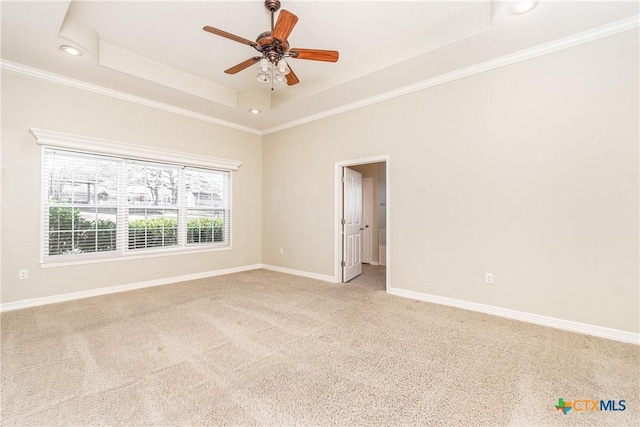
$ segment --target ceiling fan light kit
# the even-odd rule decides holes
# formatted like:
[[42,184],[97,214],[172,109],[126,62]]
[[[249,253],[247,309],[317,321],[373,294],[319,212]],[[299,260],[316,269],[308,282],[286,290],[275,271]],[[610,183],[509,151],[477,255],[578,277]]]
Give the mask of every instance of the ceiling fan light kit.
[[290,69],[284,59],[280,59],[274,67],[268,59],[263,58],[259,61],[258,68],[257,81],[264,83],[268,83],[272,81],[278,84],[285,84],[287,81],[285,76],[290,73]]
[[339,51],[314,49],[290,48],[288,38],[296,24],[298,20],[297,16],[286,10],[281,10],[274,26],[274,14],[279,10],[281,5],[279,0],[265,0],[264,5],[271,15],[271,31],[262,32],[254,42],[219,29],[208,26],[203,27],[204,31],[250,46],[262,55],[250,58],[224,71],[228,74],[235,74],[258,62],[258,71],[257,80],[264,83],[273,82],[280,84],[286,83],[290,86],[299,83],[299,80],[285,59],[290,58],[331,62],[337,62],[339,55]]

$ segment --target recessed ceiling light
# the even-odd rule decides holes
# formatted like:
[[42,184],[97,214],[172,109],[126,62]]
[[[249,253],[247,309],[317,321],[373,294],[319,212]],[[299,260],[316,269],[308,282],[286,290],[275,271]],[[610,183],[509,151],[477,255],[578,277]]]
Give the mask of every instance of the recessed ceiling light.
[[250,109],[249,108],[249,112],[253,114],[257,114],[261,113],[261,110],[254,108]]
[[538,1],[522,0],[524,1],[517,1],[512,3],[509,9],[509,15],[521,15],[529,12],[535,8],[538,4]]
[[80,56],[83,54],[81,50],[72,46],[66,45],[60,45],[60,50],[70,55],[76,56]]

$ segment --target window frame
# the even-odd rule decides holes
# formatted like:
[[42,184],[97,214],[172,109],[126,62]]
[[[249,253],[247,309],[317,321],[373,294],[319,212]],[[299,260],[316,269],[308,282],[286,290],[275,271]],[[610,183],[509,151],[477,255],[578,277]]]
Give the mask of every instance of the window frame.
[[[41,187],[40,202],[41,213],[40,234],[40,263],[42,267],[50,267],[125,260],[224,250],[231,250],[233,246],[233,172],[237,171],[243,163],[238,161],[187,153],[178,151],[149,147],[47,130],[31,128],[30,132],[41,149],[40,183]],[[160,165],[169,165],[184,169],[189,168],[201,169],[228,173],[228,226],[224,228],[229,232],[228,243],[211,242],[196,244],[186,244],[186,224],[183,230],[179,229],[179,233],[185,233],[181,239],[183,244],[175,246],[138,249],[128,249],[128,226],[120,230],[124,237],[125,245],[113,251],[95,252],[71,255],[46,255],[48,251],[45,245],[45,222],[48,218],[47,205],[48,192],[43,174],[45,167],[45,153],[47,149],[57,149],[73,153],[113,157],[124,163],[129,160],[156,163]],[[185,205],[181,208],[188,212],[189,207]]]

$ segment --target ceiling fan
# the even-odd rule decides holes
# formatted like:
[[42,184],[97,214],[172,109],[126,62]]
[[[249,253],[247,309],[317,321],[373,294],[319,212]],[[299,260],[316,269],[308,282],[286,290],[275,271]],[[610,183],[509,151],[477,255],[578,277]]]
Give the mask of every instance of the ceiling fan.
[[213,27],[205,26],[203,30],[249,46],[260,52],[261,56],[254,56],[226,70],[226,74],[235,74],[254,64],[260,63],[260,71],[258,75],[258,80],[264,82],[274,81],[280,84],[286,82],[289,86],[297,84],[299,80],[284,58],[291,58],[331,62],[337,62],[339,55],[338,51],[330,50],[291,48],[287,40],[298,20],[297,16],[286,10],[281,10],[274,27],[274,13],[279,10],[281,5],[279,0],[265,0],[264,5],[271,14],[271,30],[259,34],[255,42]]

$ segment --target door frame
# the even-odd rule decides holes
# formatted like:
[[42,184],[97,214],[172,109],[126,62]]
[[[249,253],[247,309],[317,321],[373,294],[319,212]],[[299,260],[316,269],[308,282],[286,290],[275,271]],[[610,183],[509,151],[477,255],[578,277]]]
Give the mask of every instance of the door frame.
[[343,198],[342,173],[344,167],[383,162],[385,163],[386,173],[385,187],[386,195],[386,289],[387,293],[391,287],[391,223],[390,170],[390,155],[380,155],[369,157],[335,162],[334,171],[334,274],[334,281],[337,283],[342,283],[342,269],[341,265],[342,259],[342,226],[341,222],[343,213]]

